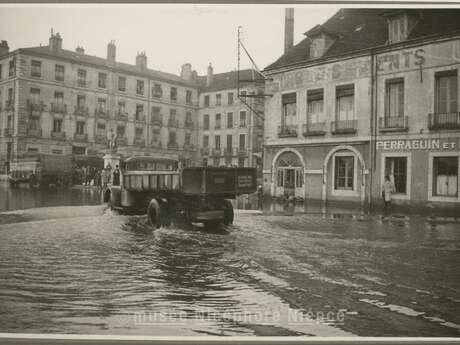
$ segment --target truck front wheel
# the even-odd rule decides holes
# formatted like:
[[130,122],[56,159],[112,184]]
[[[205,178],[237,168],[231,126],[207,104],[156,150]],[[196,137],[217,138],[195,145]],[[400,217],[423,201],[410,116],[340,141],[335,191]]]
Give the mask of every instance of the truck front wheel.
[[147,214],[149,221],[151,225],[154,229],[160,228],[162,224],[161,219],[161,213],[160,206],[157,200],[155,199],[151,199],[147,209]]

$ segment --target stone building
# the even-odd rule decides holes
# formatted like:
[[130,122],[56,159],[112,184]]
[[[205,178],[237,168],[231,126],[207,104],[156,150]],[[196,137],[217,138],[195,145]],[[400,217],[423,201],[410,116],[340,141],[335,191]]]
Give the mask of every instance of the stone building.
[[380,201],[383,178],[388,175],[396,187],[395,199],[397,203],[460,202],[458,189],[460,120],[458,109],[458,77],[460,41],[460,11],[452,9],[393,10],[389,9],[342,9],[322,25],[318,25],[306,32],[307,37],[295,46],[289,47],[281,57],[266,68],[265,72],[273,81],[266,84],[266,92],[274,95],[265,102],[264,190],[273,195],[294,195],[299,198],[322,200],[341,200],[363,202]]
[[[73,51],[63,49],[63,40],[59,33],[51,34],[48,45],[30,48],[23,48],[10,52],[6,41],[0,42],[0,165],[28,152],[45,154],[68,155],[100,154],[107,149],[110,141],[115,138],[119,153],[124,156],[137,155],[153,155],[185,160],[185,164],[201,164],[200,149],[198,118],[201,107],[209,108],[199,103],[201,93],[219,90],[227,97],[227,92],[233,92],[234,103],[240,106],[234,109],[236,117],[241,107],[236,92],[236,79],[232,77],[230,82],[221,78],[225,74],[216,74],[213,83],[206,85],[207,77],[199,77],[190,64],[184,64],[179,75],[148,69],[146,53],[137,53],[134,65],[123,63],[116,60],[116,46],[114,41],[108,42],[106,59],[86,54],[82,46]],[[250,136],[248,129],[251,123],[251,110],[247,108],[247,144],[241,144],[242,148],[252,150],[254,138]],[[252,157],[248,150],[244,156],[242,150],[234,153],[246,158],[245,164],[252,164]],[[231,110],[225,107],[225,116]],[[258,129],[263,130],[263,126],[258,123]]]

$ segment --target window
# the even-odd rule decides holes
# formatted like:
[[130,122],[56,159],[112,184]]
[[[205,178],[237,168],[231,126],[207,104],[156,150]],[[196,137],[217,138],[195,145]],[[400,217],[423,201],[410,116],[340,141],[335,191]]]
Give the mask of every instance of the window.
[[220,139],[221,139],[219,135],[216,135],[215,138],[215,147],[216,149],[220,149],[221,145]]
[[172,102],[176,102],[177,100],[177,88],[173,87],[171,87],[170,92],[170,99]]
[[98,122],[97,125],[97,129],[96,127],[97,133],[97,135],[100,136],[105,136],[105,133],[106,127],[105,123]]
[[284,169],[278,169],[277,174],[277,187],[283,187],[284,185]]
[[245,165],[245,158],[241,157],[239,158],[238,159],[238,167],[244,167]]
[[118,79],[118,90],[124,92],[126,91],[126,77],[119,76]]
[[389,23],[389,35],[390,41],[391,43],[395,43],[400,42],[406,39],[407,35],[407,17],[404,15],[403,15],[392,18]]
[[210,97],[209,95],[205,95],[204,98],[204,105],[205,107],[209,107],[210,101]]
[[457,112],[457,105],[458,81],[457,70],[453,71],[436,73],[435,82],[436,82],[435,89],[435,112],[438,114],[442,114],[453,113]]
[[[13,88],[8,88],[8,92],[7,101],[8,103],[12,103],[13,101]],[[38,88],[37,90],[39,90]]]
[[232,149],[233,143],[232,144],[233,139],[233,135],[229,134],[227,136],[227,146],[226,144],[227,150],[231,151],[230,150]]
[[246,111],[240,111],[240,124],[239,122],[240,127],[246,127]]
[[335,190],[354,190],[354,156],[335,156]]
[[296,118],[296,93],[290,93],[288,94],[283,94],[282,97],[282,126],[287,126],[294,125],[297,123]]
[[62,121],[63,123],[62,119],[54,119],[53,122],[53,132],[58,133],[62,131]]
[[9,61],[9,77],[14,77],[15,75],[15,59],[13,59]]
[[119,101],[118,104],[118,113],[121,114],[125,114],[126,105],[124,101]]
[[81,135],[83,135],[85,132],[85,122],[83,121],[77,121],[76,124],[76,134]]
[[163,94],[162,87],[160,84],[155,83],[152,89],[152,97],[159,98],[161,98]]
[[233,128],[233,112],[228,112],[227,115],[227,127],[228,129]]
[[203,147],[205,147],[205,148],[209,146],[209,136],[205,135],[204,137],[203,135]]
[[42,65],[41,61],[32,60],[31,63],[31,76],[34,77],[40,78],[41,76],[41,69]]
[[54,102],[57,104],[63,104],[64,102],[64,96],[63,92],[55,92],[54,97]]
[[190,90],[186,90],[186,104],[190,104],[188,105],[192,104],[192,91]]
[[396,79],[394,80],[390,80],[386,82],[385,107],[385,117],[400,117],[404,116],[404,81],[401,79]]
[[135,120],[138,121],[142,121],[144,120],[143,117],[144,106],[141,104],[137,104],[136,107]]
[[122,138],[126,137],[125,136],[125,126],[121,125],[118,125],[117,128],[117,137]]
[[106,111],[106,99],[102,98],[99,98],[98,101],[97,107],[97,111],[100,113],[105,113]]
[[[30,117],[28,120],[28,129],[35,130],[39,130],[40,128],[40,121],[38,117]],[[10,128],[12,124],[11,121],[11,116],[9,116],[8,119],[7,128]]]
[[136,127],[135,130],[135,139],[139,140],[143,139],[143,128],[141,127]]
[[176,132],[174,131],[169,131],[169,140],[168,142],[172,144],[175,144],[176,142]]
[[310,58],[317,58],[323,55],[325,48],[325,39],[323,38],[316,38],[312,40],[310,47]]
[[86,147],[82,146],[72,146],[72,154],[80,155],[84,155],[86,151]]
[[389,176],[395,188],[396,193],[406,194],[407,188],[407,157],[386,157],[385,162],[385,176]]
[[79,87],[86,87],[86,81],[87,71],[82,69],[79,69],[78,71],[77,78],[77,82]]
[[324,121],[323,113],[324,101],[324,96],[323,89],[319,89],[315,90],[307,90],[307,123],[319,123]]
[[32,104],[39,104],[40,102],[40,89],[36,88],[31,88],[30,91],[30,100]]
[[191,141],[191,134],[189,133],[185,133],[185,136],[184,141],[185,145],[190,145]]
[[220,106],[221,104],[221,94],[216,94],[216,106]]
[[210,124],[210,122],[209,115],[204,115],[203,120],[203,129],[205,130],[209,130]]
[[144,81],[140,80],[137,80],[136,89],[136,93],[139,95],[144,95]]
[[221,127],[221,114],[219,113],[218,112],[215,116],[215,129],[220,129]]
[[103,73],[99,73],[98,76],[98,87],[101,88],[106,88],[107,76],[107,74]]
[[433,157],[433,186],[432,190],[434,196],[456,197],[458,194],[458,156],[450,156],[446,157]]
[[347,85],[343,86],[336,87],[336,117],[337,121],[347,121],[354,120],[354,85]]
[[239,139],[239,148],[241,149],[245,149],[246,145],[246,135],[244,134],[240,134]]
[[55,67],[55,80],[58,81],[64,81],[64,73],[65,69],[64,65],[60,65],[56,64]]
[[234,96],[233,92],[229,92],[227,95],[228,101],[228,105],[232,105],[234,101]]
[[86,102],[86,97],[83,95],[77,95],[77,107],[80,108],[84,107]]
[[240,97],[245,99],[247,94],[247,91],[241,91],[240,93]]

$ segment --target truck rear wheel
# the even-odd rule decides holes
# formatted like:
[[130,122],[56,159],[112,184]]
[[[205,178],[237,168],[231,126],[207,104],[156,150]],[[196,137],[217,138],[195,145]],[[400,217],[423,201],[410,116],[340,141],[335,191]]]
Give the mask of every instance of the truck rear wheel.
[[233,206],[229,200],[224,200],[224,218],[223,222],[226,226],[227,225],[233,224],[234,217],[234,213]]
[[161,211],[160,206],[157,200],[155,199],[151,199],[147,209],[147,214],[149,221],[151,225],[154,229],[160,228],[162,224],[161,219]]

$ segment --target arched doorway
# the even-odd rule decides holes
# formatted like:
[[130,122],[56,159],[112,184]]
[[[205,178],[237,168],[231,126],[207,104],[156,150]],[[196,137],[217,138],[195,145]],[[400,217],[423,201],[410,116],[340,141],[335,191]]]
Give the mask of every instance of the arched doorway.
[[304,166],[303,161],[299,153],[292,151],[285,151],[280,153],[278,157],[275,157],[274,170],[274,196],[281,196],[285,195],[289,196],[304,197]]

